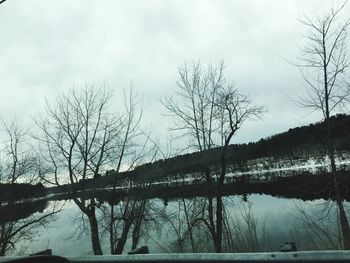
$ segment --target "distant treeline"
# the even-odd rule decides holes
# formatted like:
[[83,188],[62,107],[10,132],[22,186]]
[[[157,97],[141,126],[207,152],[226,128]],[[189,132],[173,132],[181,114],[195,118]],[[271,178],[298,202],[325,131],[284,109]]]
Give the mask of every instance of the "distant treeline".
[[15,183],[17,184],[0,184],[0,202],[7,201],[26,199],[31,198],[43,196],[47,193],[44,187],[41,183],[34,185],[22,183],[23,184],[19,184]]
[[[332,190],[333,174],[326,172],[321,172],[317,174],[313,174],[307,171],[295,173],[287,177],[277,177],[268,183],[265,181],[254,181],[248,176],[246,177],[242,176],[233,181],[226,183],[220,190],[221,195],[226,196],[238,195],[261,194],[285,198],[295,198],[307,201],[320,199],[331,200],[335,200],[335,194]],[[211,187],[203,181],[192,184],[179,184],[171,185],[166,183],[154,185],[151,187],[144,187],[141,185],[126,191],[125,189],[118,189],[115,191],[100,189],[88,191],[84,191],[77,193],[81,197],[87,199],[93,196],[100,202],[108,201],[111,204],[116,204],[121,200],[129,199],[140,200],[158,198],[167,201],[178,198],[192,198],[200,196],[208,196],[208,192],[214,194],[217,189]],[[350,201],[350,171],[340,171],[336,173],[342,185],[340,190],[340,194],[344,200]],[[50,200],[68,200],[71,196],[68,194],[57,197],[56,195]]]
[[[319,122],[314,124],[294,128],[282,133],[265,138],[255,142],[240,144],[230,145],[227,154],[227,163],[237,165],[244,165],[247,161],[261,158],[274,157],[275,159],[286,158],[291,158],[296,159],[312,155],[322,155],[326,154],[326,131],[324,122]],[[209,167],[214,167],[219,164],[222,148],[218,147],[209,150],[181,155],[171,158],[157,161],[139,166],[133,171],[123,174],[126,176],[132,175],[137,177],[140,176],[149,179],[155,177],[159,174],[186,173],[199,172]],[[331,133],[334,139],[336,151],[350,151],[350,115],[340,114],[330,118]],[[108,172],[113,174],[113,171]]]
[[[247,147],[254,145],[254,152],[259,153],[260,156],[287,157],[295,156],[296,157],[315,154],[322,154],[326,153],[327,137],[325,123],[323,122],[307,125],[290,129],[286,132],[280,133],[254,143],[249,143]],[[350,115],[340,114],[330,118],[331,134],[334,140],[336,151],[350,151]],[[252,152],[251,148],[249,152]]]
[[[316,155],[320,156],[326,155],[326,130],[323,122],[317,123],[291,129],[285,132],[268,137],[255,142],[240,144],[230,145],[226,157],[227,164],[242,167],[246,167],[247,161],[263,158],[286,159],[298,159]],[[188,173],[194,173],[203,172],[206,168],[215,169],[219,165],[222,152],[222,148],[218,147],[209,150],[181,155],[166,159],[144,164],[131,171],[117,173],[113,170],[107,171],[106,175],[98,178],[83,181],[76,184],[76,189],[93,189],[99,187],[103,187],[114,184],[119,185],[127,185],[127,181],[131,180],[135,182],[148,182],[169,176],[176,176]],[[330,118],[331,132],[334,139],[336,151],[350,151],[350,115],[338,115]],[[64,185],[59,187],[51,188],[50,193],[72,192],[71,185]]]

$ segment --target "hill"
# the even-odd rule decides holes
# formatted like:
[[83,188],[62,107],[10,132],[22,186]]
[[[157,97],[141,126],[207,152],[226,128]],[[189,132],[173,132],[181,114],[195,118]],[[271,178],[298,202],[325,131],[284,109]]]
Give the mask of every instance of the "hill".
[[[298,159],[310,156],[324,156],[326,153],[326,132],[324,122],[319,122],[313,124],[289,129],[288,131],[265,138],[258,141],[245,144],[234,144],[229,146],[226,160],[228,164],[243,166],[249,160],[264,158],[273,158],[276,160],[286,158]],[[137,179],[149,180],[171,174],[200,172],[209,167],[214,167],[219,165],[222,147],[217,147],[212,149],[200,152],[196,152],[177,156],[171,158],[158,160],[152,163],[146,163],[129,172],[120,173],[121,177]],[[339,152],[341,151],[350,152],[350,116],[342,114],[335,116],[330,119],[332,129],[331,132],[335,142],[335,149]],[[114,176],[115,172],[112,170],[107,172],[107,176]]]

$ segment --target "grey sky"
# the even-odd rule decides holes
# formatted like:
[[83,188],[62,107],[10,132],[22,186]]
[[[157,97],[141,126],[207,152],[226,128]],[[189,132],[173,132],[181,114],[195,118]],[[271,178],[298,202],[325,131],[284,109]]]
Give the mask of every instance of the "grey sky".
[[[87,83],[98,83],[107,82],[110,87],[115,90],[115,103],[119,103],[123,88],[127,89],[131,80],[135,87],[144,94],[146,109],[144,116],[144,125],[151,126],[155,133],[166,139],[167,129],[171,124],[171,120],[161,115],[164,111],[159,101],[162,96],[172,95],[176,87],[177,68],[186,61],[199,60],[205,64],[224,59],[226,66],[225,73],[227,81],[234,81],[242,93],[250,95],[253,102],[264,105],[268,110],[262,121],[246,124],[236,138],[234,142],[246,142],[270,135],[304,123],[316,120],[318,115],[307,115],[306,111],[297,108],[288,97],[293,95],[293,89],[300,89],[303,84],[298,71],[283,59],[295,60],[299,53],[298,46],[303,44],[302,36],[303,30],[297,20],[298,15],[320,12],[331,5],[330,0],[255,0],[207,1],[203,0],[191,1],[160,1],[144,0],[137,1],[65,0],[9,0],[0,6],[0,114],[7,118],[16,116],[21,119],[28,119],[43,112],[45,97],[52,98],[60,91],[68,90],[73,86],[81,86]],[[350,4],[343,12],[349,14]]]

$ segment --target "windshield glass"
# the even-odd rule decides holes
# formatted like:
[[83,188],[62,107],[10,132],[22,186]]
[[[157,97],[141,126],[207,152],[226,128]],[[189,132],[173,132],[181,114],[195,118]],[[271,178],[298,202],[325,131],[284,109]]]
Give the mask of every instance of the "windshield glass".
[[0,256],[27,255],[44,251],[58,255],[99,255],[137,253],[220,253],[350,249],[349,206],[350,128],[350,64],[349,55],[350,4],[346,1],[309,0],[231,1],[147,1],[53,1],[33,0],[29,1],[1,0],[0,8]]

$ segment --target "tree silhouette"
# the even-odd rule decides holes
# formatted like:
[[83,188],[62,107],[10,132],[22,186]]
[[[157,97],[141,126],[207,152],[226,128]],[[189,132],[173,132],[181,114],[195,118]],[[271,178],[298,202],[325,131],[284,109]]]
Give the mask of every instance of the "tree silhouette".
[[341,18],[341,14],[345,7],[347,2],[337,7],[332,7],[321,15],[311,18],[305,15],[300,21],[303,25],[309,29],[308,34],[305,38],[306,43],[302,50],[303,54],[299,61],[298,66],[307,85],[305,96],[299,96],[298,104],[303,107],[311,109],[315,111],[320,111],[323,115],[327,141],[327,152],[330,159],[331,168],[334,175],[333,179],[335,200],[338,207],[344,247],[346,249],[350,249],[350,229],[349,224],[341,197],[341,186],[336,175],[336,169],[334,153],[335,149],[330,118],[335,112],[345,109],[350,97],[350,85],[347,79],[346,73],[349,67],[349,59],[347,53],[347,32],[350,26],[350,18],[346,18],[342,23]]

